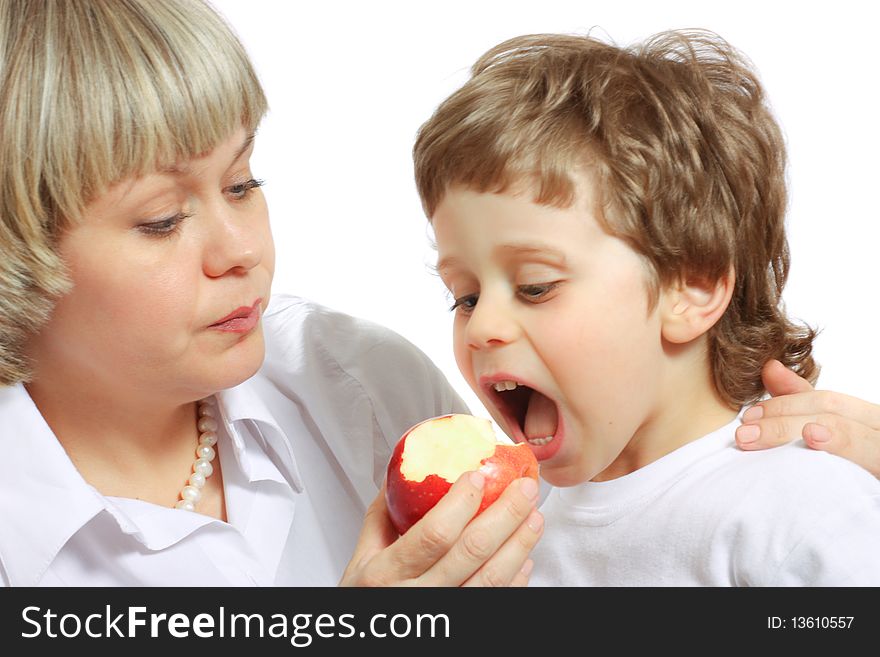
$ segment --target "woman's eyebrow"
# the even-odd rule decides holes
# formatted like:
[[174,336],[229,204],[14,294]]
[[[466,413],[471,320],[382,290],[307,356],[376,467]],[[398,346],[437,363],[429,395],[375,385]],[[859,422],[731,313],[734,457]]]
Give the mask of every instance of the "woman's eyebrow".
[[238,160],[252,145],[254,141],[255,137],[255,133],[252,133],[248,136],[247,136],[242,145],[236,153],[232,160],[233,163]]
[[[246,137],[240,148],[236,151],[229,163],[235,163],[253,144],[255,137],[255,133],[252,133]],[[185,174],[189,172],[189,167],[178,163],[175,163],[160,169],[160,173]]]

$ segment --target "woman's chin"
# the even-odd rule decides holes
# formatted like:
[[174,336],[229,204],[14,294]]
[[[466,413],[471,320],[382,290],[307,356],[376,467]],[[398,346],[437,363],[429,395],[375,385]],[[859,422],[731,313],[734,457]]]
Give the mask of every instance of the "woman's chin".
[[217,355],[211,366],[212,372],[211,378],[217,390],[232,388],[249,379],[258,372],[263,363],[265,356],[265,345],[261,331],[256,331],[245,340],[239,343],[233,348]]

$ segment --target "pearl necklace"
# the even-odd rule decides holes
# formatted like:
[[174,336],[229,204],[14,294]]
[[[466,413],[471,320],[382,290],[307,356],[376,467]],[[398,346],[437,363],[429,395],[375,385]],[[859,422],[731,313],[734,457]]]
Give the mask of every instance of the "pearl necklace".
[[192,466],[192,472],[187,484],[180,492],[180,500],[176,503],[175,508],[190,511],[195,511],[195,505],[202,499],[202,490],[208,478],[213,472],[213,467],[211,463],[217,454],[214,448],[217,442],[217,434],[218,424],[214,414],[216,402],[212,396],[199,401],[197,426],[199,431],[199,443],[196,450],[197,457]]

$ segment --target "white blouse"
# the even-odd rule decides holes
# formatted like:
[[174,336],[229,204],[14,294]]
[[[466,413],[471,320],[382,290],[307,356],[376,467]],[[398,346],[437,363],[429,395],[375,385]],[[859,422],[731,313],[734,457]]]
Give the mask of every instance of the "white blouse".
[[217,395],[221,418],[217,456],[221,461],[228,522],[132,499],[103,496],[80,475],[21,384],[0,390],[0,584],[19,586],[250,586],[254,585],[335,586],[353,552],[364,513],[380,487],[391,449],[405,430],[426,417],[468,410],[439,371],[421,351],[392,331],[291,296],[275,296],[263,318],[267,349],[264,367],[250,380]]

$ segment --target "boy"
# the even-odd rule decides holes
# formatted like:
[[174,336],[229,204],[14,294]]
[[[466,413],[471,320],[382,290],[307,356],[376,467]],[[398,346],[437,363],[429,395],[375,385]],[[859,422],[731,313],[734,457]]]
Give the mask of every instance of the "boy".
[[703,32],[660,34],[637,48],[622,49],[588,37],[549,35],[518,37],[494,47],[474,65],[472,79],[445,101],[421,129],[414,150],[417,186],[436,235],[439,272],[455,300],[454,343],[457,363],[471,387],[502,428],[517,442],[527,441],[541,463],[542,477],[556,487],[545,503],[546,533],[534,554],[533,585],[880,585],[880,483],[866,472],[834,456],[796,446],[749,455],[736,449],[734,439],[741,408],[762,397],[761,365],[774,357],[813,382],[819,372],[811,356],[814,331],[789,322],[780,305],[789,262],[783,219],[786,201],[784,145],[780,130],[763,101],[763,89],[740,55],[717,36]]

